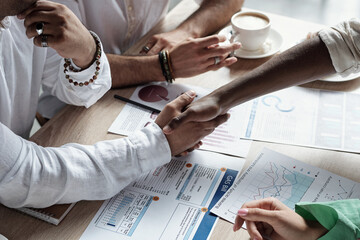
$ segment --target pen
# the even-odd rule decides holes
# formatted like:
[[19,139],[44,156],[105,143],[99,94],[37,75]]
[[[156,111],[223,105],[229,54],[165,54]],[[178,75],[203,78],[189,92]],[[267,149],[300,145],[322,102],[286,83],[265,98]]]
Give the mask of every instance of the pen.
[[158,113],[162,112],[159,110],[146,105],[136,102],[124,97],[120,96],[116,94],[115,93],[114,98],[115,98],[123,101],[137,106],[154,112]]

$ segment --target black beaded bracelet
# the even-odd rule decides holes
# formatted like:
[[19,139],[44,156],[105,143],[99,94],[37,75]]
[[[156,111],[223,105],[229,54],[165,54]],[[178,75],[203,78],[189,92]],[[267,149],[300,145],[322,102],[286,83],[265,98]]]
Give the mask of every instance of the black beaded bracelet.
[[81,71],[81,69],[79,70],[75,68],[72,64],[71,60],[67,58],[63,59],[65,60],[64,69],[65,77],[68,81],[69,83],[80,87],[84,86],[88,86],[89,84],[94,82],[97,78],[99,74],[100,70],[100,59],[102,54],[102,50],[100,40],[96,34],[90,31],[90,33],[94,39],[96,44],[96,53],[94,59],[94,60],[96,64],[96,69],[94,74],[91,79],[88,80],[90,81],[80,82],[75,81],[69,77],[71,76],[67,74],[68,71],[77,72]]
[[170,83],[172,83],[174,80],[172,72],[172,68],[171,63],[169,52],[166,50],[162,50],[164,51],[159,52],[158,57],[159,55],[159,60],[161,67],[163,75],[164,76],[166,81]]

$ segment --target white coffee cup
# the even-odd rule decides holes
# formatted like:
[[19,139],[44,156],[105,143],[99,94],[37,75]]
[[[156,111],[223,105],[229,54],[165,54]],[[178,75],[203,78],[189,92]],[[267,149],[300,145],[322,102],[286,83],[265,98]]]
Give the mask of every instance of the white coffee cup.
[[241,48],[245,50],[251,51],[255,51],[260,49],[266,40],[269,34],[271,26],[271,22],[269,17],[265,14],[257,11],[243,11],[234,14],[231,19],[231,23],[233,30],[233,40],[236,42],[240,42],[242,46]]

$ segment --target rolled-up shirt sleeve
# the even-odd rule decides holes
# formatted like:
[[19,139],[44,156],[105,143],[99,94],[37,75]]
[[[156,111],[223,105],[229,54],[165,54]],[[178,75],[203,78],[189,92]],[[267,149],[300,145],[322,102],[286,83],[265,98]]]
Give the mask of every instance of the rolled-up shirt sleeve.
[[46,207],[58,203],[68,203],[83,200],[97,200],[110,198],[141,175],[170,161],[171,157],[170,147],[161,129],[155,124],[151,124],[131,137],[99,142],[91,146],[76,144],[69,144],[56,148],[45,148],[23,139],[12,132],[5,126],[0,123],[0,173],[0,203],[13,208],[17,208],[26,206],[33,207]]
[[347,200],[341,200],[330,202],[316,202],[318,203],[305,202],[297,203],[295,207],[295,211],[306,220],[315,221],[319,222],[322,226],[328,230],[326,234],[319,238],[319,240],[346,239],[356,239],[360,238],[360,199],[349,199]]
[[102,44],[100,43],[102,52],[99,66],[95,62],[88,68],[78,72],[71,71],[65,72],[74,82],[83,83],[92,79],[96,71],[96,67],[100,68],[99,73],[93,83],[90,83],[86,86],[76,86],[67,79],[64,70],[65,60],[52,49],[48,49],[42,82],[43,89],[55,96],[60,100],[68,104],[79,106],[84,106],[88,108],[100,99],[111,87],[111,75],[109,62],[103,50]]
[[360,64],[360,19],[351,19],[343,22],[334,27],[330,27],[322,30],[318,33],[323,42],[325,43],[328,50],[334,67],[336,71],[343,76],[346,76],[352,73],[360,72],[359,64]]

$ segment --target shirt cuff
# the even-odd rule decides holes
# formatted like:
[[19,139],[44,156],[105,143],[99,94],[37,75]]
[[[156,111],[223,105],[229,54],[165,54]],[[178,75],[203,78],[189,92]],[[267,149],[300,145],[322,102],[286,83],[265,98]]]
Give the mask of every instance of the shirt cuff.
[[358,225],[359,223],[359,199],[353,199],[351,200],[346,200],[330,202],[316,203],[306,203],[308,202],[297,203],[295,207],[295,211],[306,220],[314,221],[318,221],[322,226],[329,231],[318,240],[343,239],[354,239],[359,237],[360,233]]
[[137,156],[141,172],[146,172],[163,165],[167,163],[171,160],[171,152],[170,147],[166,138],[161,128],[155,123],[151,123],[140,131],[133,135],[129,136],[129,140],[136,146],[135,149],[137,149]]
[[[80,101],[74,105],[79,105],[84,106],[87,108],[94,104],[99,99],[111,88],[111,75],[109,62],[103,49],[103,46],[99,38],[101,50],[101,55],[100,59],[96,61],[89,67],[78,72],[68,71],[67,73],[74,82],[83,83],[92,79],[96,71],[98,71],[97,79],[90,83],[86,86],[75,86],[65,77],[65,73],[63,73],[64,84],[65,84],[67,91],[69,91],[69,95],[77,91],[77,95]],[[63,58],[60,71],[63,72],[64,70],[65,59]],[[99,60],[100,65],[95,64]],[[95,68],[99,67],[101,69],[99,71]],[[94,32],[93,34],[97,36]]]
[[336,72],[343,76],[346,76],[352,73],[360,72],[359,64],[360,64],[360,21],[356,19],[351,19],[351,20],[343,22],[334,27],[330,27],[320,31],[319,34],[320,37],[325,44],[330,54],[331,59]]

